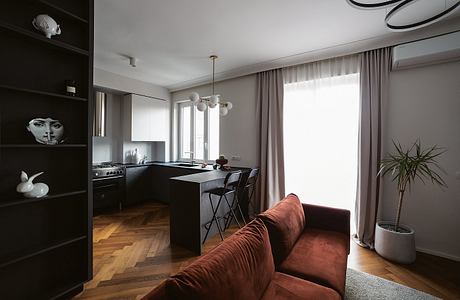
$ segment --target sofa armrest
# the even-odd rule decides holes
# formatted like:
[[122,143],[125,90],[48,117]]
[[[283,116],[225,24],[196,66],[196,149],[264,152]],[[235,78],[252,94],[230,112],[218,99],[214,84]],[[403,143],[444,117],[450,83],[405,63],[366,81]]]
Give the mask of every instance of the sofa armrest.
[[350,212],[349,210],[333,208],[302,203],[305,215],[306,227],[332,231],[338,232],[350,236]]

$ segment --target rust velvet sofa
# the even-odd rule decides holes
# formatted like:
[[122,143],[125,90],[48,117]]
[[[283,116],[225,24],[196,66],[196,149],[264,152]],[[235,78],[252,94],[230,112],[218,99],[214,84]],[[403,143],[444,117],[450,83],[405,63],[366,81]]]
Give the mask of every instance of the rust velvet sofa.
[[301,204],[297,196],[292,193],[271,209],[261,214],[254,220],[231,236],[211,251],[204,255],[180,272],[166,280],[143,298],[147,300],[154,299],[234,299],[241,300],[264,299],[343,299],[345,284],[346,267],[349,250],[349,211],[305,204]]

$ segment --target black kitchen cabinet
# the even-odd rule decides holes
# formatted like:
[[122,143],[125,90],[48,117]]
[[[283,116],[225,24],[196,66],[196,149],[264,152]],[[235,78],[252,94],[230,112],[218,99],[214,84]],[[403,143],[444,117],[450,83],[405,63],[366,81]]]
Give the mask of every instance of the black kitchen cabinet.
[[144,202],[153,199],[151,179],[152,170],[152,166],[138,166],[126,168],[126,194],[123,207],[130,206]]

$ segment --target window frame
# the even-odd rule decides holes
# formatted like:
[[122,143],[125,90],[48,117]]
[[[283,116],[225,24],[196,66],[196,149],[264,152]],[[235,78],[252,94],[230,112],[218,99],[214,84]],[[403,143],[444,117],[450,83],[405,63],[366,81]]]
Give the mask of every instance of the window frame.
[[[191,107],[190,126],[190,148],[196,155],[196,143],[195,139],[196,131],[196,116],[197,112],[196,107],[192,102],[188,101],[184,102],[179,102],[178,105],[178,161],[190,162],[192,161],[190,157],[182,157],[183,152],[184,154],[182,140],[183,135],[182,116],[184,107]],[[194,154],[194,161],[200,163],[213,163],[214,159],[210,159],[209,147],[210,137],[209,133],[210,119],[210,108],[208,107],[204,112],[204,132],[203,155],[203,159],[197,159]],[[220,133],[219,135],[219,148],[220,146]],[[219,128],[220,126],[220,117],[219,119]]]

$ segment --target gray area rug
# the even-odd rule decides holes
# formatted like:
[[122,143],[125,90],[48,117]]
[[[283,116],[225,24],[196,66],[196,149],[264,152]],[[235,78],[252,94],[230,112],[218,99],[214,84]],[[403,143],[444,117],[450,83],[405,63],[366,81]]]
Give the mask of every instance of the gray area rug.
[[413,300],[427,300],[440,299],[425,293],[378,277],[365,273],[351,269],[347,269],[346,287],[345,296],[345,300],[361,300],[365,299],[380,300],[392,300],[396,299]]

